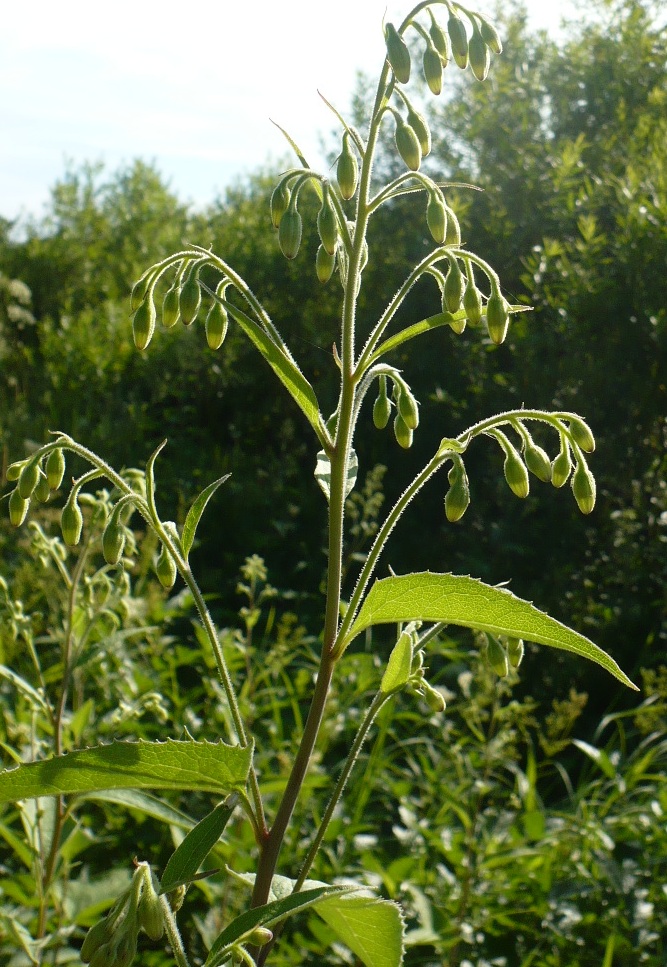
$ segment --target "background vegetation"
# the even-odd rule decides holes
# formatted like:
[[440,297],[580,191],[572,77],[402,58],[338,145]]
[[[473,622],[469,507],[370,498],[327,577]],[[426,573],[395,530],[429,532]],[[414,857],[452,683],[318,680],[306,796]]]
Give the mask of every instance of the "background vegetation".
[[[444,720],[401,697],[385,716],[358,769],[365,779],[332,830],[318,869],[324,879],[353,871],[405,905],[413,964],[583,967],[665,963],[667,852],[665,764],[667,745],[667,554],[667,308],[667,37],[663,17],[649,0],[600,2],[589,26],[574,25],[561,44],[529,32],[520,12],[506,19],[506,49],[485,86],[466,77],[430,118],[435,144],[429,173],[484,188],[454,195],[464,237],[498,270],[512,300],[535,306],[514,323],[502,347],[438,330],[396,364],[421,375],[423,431],[392,477],[382,473],[391,441],[367,428],[358,446],[368,487],[353,499],[356,521],[348,553],[361,554],[381,499],[396,496],[440,436],[445,414],[460,429],[490,411],[522,405],[571,409],[584,415],[597,435],[598,507],[584,526],[568,493],[533,494],[521,503],[509,498],[498,466],[471,465],[472,505],[461,525],[446,524],[439,491],[426,492],[410,527],[396,530],[392,554],[403,570],[422,566],[425,543],[436,568],[473,574],[493,584],[513,575],[512,589],[596,639],[645,689],[642,702],[611,687],[598,669],[553,654],[538,680],[527,655],[519,680],[500,685],[477,666],[474,641],[449,642],[450,661],[433,670],[450,703]],[[220,353],[208,351],[199,326],[163,334],[142,357],[133,347],[127,293],[145,267],[189,239],[213,246],[248,278],[299,355],[307,376],[321,385],[337,328],[332,299],[314,276],[315,237],[306,240],[296,264],[286,264],[269,226],[268,203],[274,172],[256,172],[199,213],[183,207],[153,167],[138,161],[115,173],[94,164],[65,172],[43,217],[17,226],[0,219],[0,456],[4,469],[54,429],[64,429],[117,465],[141,464],[165,435],[170,441],[161,469],[159,498],[176,519],[205,482],[231,471],[219,514],[200,541],[196,565],[227,637],[227,648],[265,732],[263,773],[284,781],[294,723],[314,665],[310,636],[320,610],[325,504],[309,470],[314,461],[300,415],[278,390],[267,400],[263,364],[232,329]],[[197,668],[210,663],[184,595],[166,602],[150,576],[151,547],[138,535],[137,565],[96,612],[96,546],[80,569],[81,615],[88,615],[68,740],[73,747],[101,737],[214,732],[224,704]],[[127,842],[157,866],[178,827],[107,803],[81,803],[70,844],[47,898],[38,896],[39,822],[26,806],[7,808],[0,817],[0,944],[14,965],[43,962],[33,940],[40,914],[64,959],[128,865]],[[67,603],[50,537],[56,512],[49,504],[29,534],[0,523],[0,665],[53,690],[58,679],[59,634],[79,620]],[[423,211],[407,198],[381,216],[365,281],[361,325],[386,302],[427,239]],[[369,641],[366,652],[348,656],[333,700],[344,710],[323,740],[312,802],[343,755],[376,666]],[[0,733],[4,764],[50,747],[49,723],[26,690],[2,672]],[[215,911],[190,922],[203,943],[234,901],[216,878],[187,897],[193,913],[205,892]],[[314,918],[301,924],[293,942],[306,963],[316,963],[328,929]],[[224,861],[237,868],[247,844],[241,825],[228,832]],[[432,297],[424,287],[410,303],[416,319]],[[155,944],[142,955],[147,966],[166,962]],[[261,672],[250,673],[254,652],[269,656]],[[345,952],[331,948],[326,963],[345,963]],[[355,107],[361,124],[363,77]]]

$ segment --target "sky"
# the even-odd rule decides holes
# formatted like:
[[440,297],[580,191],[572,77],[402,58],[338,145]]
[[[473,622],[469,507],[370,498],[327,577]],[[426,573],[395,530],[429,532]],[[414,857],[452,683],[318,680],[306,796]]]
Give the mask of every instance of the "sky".
[[[206,0],[170,6],[151,0],[115,0],[107,5],[83,0],[33,0],[5,5],[0,22],[0,217],[12,218],[43,215],[52,185],[63,176],[67,164],[101,160],[112,171],[138,157],[155,165],[181,200],[204,206],[240,175],[286,155],[286,142],[270,118],[286,129],[306,154],[321,163],[320,138],[334,127],[334,119],[317,94],[318,89],[345,115],[360,67],[376,75],[384,55],[382,19],[399,22],[411,6],[410,0],[338,0],[331,4],[319,0]],[[556,31],[563,16],[574,14],[573,0],[526,0],[533,26]],[[489,14],[493,5],[481,0],[471,8]]]

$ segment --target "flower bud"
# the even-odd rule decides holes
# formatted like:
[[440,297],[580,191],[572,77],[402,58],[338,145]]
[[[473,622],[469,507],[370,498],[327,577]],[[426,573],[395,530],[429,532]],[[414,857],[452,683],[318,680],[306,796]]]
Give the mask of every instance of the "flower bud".
[[437,244],[441,245],[445,242],[447,226],[447,211],[442,194],[439,189],[429,193],[426,214],[427,224],[432,237]]
[[162,544],[156,565],[156,573],[160,582],[165,589],[169,589],[173,587],[177,574],[177,567],[171,555]]
[[186,885],[181,885],[168,893],[167,897],[170,907],[173,912],[178,912],[183,904],[187,890]]
[[164,932],[164,922],[161,904],[159,897],[152,887],[145,886],[141,896],[137,912],[139,924],[150,938],[155,941],[160,940]]
[[397,412],[394,422],[394,433],[396,440],[401,447],[408,450],[411,446],[413,441],[413,432],[408,426],[399,412]]
[[282,179],[278,184],[273,191],[270,202],[271,219],[274,228],[278,228],[282,218],[289,206],[291,197],[291,193],[286,180]]
[[561,442],[561,450],[552,463],[551,468],[551,481],[553,485],[558,488],[563,487],[569,478],[572,468],[572,462],[570,456],[569,447],[564,439]]
[[154,331],[156,319],[156,312],[152,297],[152,293],[149,293],[145,299],[136,310],[133,321],[133,335],[136,348],[141,351],[146,349],[151,340]]
[[485,652],[486,659],[491,668],[499,677],[503,677],[507,676],[509,669],[508,656],[503,646],[495,637],[492,636],[488,639],[488,643]]
[[50,498],[51,490],[46,475],[40,471],[38,482],[33,492],[33,495],[37,501],[44,503]]
[[490,52],[476,24],[473,24],[473,32],[469,42],[469,57],[471,69],[473,74],[478,81],[483,82],[486,78],[488,74],[490,63]]
[[323,196],[322,205],[318,214],[317,221],[318,232],[323,245],[328,254],[332,256],[335,254],[338,235],[338,231],[336,215],[335,211],[330,201],[327,188],[325,188]]
[[386,387],[386,376],[380,376],[380,387],[379,394],[374,404],[373,411],[373,421],[376,428],[380,430],[384,429],[388,424],[391,414],[391,404],[387,396]]
[[22,461],[17,461],[9,465],[6,472],[6,477],[7,481],[12,482],[18,480],[22,470],[28,461],[26,460],[20,460]]
[[89,928],[80,951],[80,959],[85,964],[89,963],[100,948],[108,943],[112,935],[112,931],[108,916],[106,917]]
[[90,961],[90,967],[116,967],[116,959],[113,945],[110,941],[97,948]]
[[388,60],[398,82],[402,84],[407,84],[409,80],[411,66],[409,50],[405,42],[392,23],[387,23],[385,33]]
[[349,200],[354,196],[356,189],[358,177],[358,164],[356,156],[351,146],[351,137],[348,131],[344,132],[342,146],[342,150],[337,163],[337,181],[341,195],[344,200]]
[[481,293],[477,288],[473,278],[469,276],[463,296],[463,307],[466,313],[467,320],[472,328],[476,327],[480,325],[482,317],[482,304]]
[[455,460],[448,473],[448,479],[450,487],[445,497],[445,511],[448,521],[453,522],[460,520],[466,511],[470,502],[469,483],[463,462],[459,459]]
[[62,448],[56,448],[50,452],[47,458],[45,466],[49,487],[53,490],[57,490],[61,485],[64,475],[66,467],[65,457]]
[[586,463],[582,460],[577,463],[571,482],[571,485],[574,496],[580,511],[584,514],[590,514],[594,508],[596,499],[596,482]]
[[431,712],[437,714],[443,713],[446,709],[446,702],[442,693],[435,689],[424,679],[421,686],[421,692],[423,697]]
[[19,475],[17,488],[22,498],[27,499],[31,496],[39,480],[40,474],[39,460],[33,459],[25,464]]
[[295,200],[293,197],[287,210],[280,221],[279,230],[279,245],[284,256],[290,260],[295,258],[300,248],[302,232],[302,219],[297,209]]
[[80,540],[83,523],[83,516],[73,491],[64,507],[61,514],[61,529],[64,542],[71,547],[76,546]]
[[131,312],[134,313],[139,307],[144,300],[147,292],[152,273],[149,271],[140,279],[133,286],[131,294]]
[[185,326],[191,325],[195,320],[198,314],[201,304],[201,293],[198,276],[198,270],[194,269],[190,274],[182,287],[179,298],[179,310],[180,316]]
[[454,59],[460,69],[466,69],[468,62],[468,41],[465,26],[462,20],[452,12],[449,17],[447,27],[451,43],[451,47]]
[[504,475],[510,488],[516,496],[522,499],[526,498],[529,493],[529,481],[528,472],[524,463],[516,449],[506,440],[505,448]]
[[480,30],[483,40],[493,53],[498,54],[502,53],[502,44],[499,36],[494,26],[489,21],[481,20],[480,23]]
[[524,451],[524,457],[528,470],[536,476],[540,480],[546,483],[551,481],[551,462],[546,452],[529,439],[525,444]]
[[316,256],[316,273],[319,281],[323,284],[327,283],[331,277],[335,267],[336,259],[336,255],[330,255],[326,250],[322,244],[318,248]]
[[22,525],[25,519],[30,503],[30,499],[22,498],[17,487],[12,492],[9,498],[9,516],[11,524],[17,527]]
[[[448,324],[452,330],[457,334],[461,334],[465,331],[466,327],[466,318],[453,318],[448,320]],[[443,302],[443,312],[447,311]]]
[[107,564],[113,566],[117,565],[122,556],[125,544],[126,538],[124,527],[120,523],[118,513],[112,511],[107,524],[103,533],[102,542],[103,555]]
[[431,39],[442,60],[444,68],[451,58],[451,48],[448,35],[435,20],[430,10],[431,24],[429,31]]
[[493,292],[489,298],[486,308],[486,317],[488,333],[492,341],[497,345],[502,344],[506,337],[508,329],[509,318],[508,305],[504,298],[497,292]]
[[421,162],[421,148],[419,140],[413,128],[408,124],[398,115],[396,119],[395,141],[398,152],[402,159],[410,170],[415,171],[419,169]]
[[524,653],[524,644],[522,639],[513,637],[507,638],[507,653],[509,664],[512,668],[517,669],[520,665],[523,659]]
[[443,68],[440,56],[435,46],[430,42],[425,49],[423,57],[423,67],[424,75],[430,90],[434,95],[440,95],[442,88],[442,76]]
[[225,308],[219,302],[214,301],[209,310],[205,322],[205,329],[208,345],[210,349],[215,350],[219,349],[225,338],[228,326],[228,314]]
[[591,431],[585,421],[580,418],[571,418],[569,425],[569,430],[574,440],[581,449],[585,452],[593,452],[595,449],[595,440]]
[[444,245],[454,247],[459,247],[461,243],[461,236],[460,227],[457,216],[451,208],[447,205],[447,227]]
[[425,118],[410,105],[407,116],[407,123],[412,128],[416,135],[420,145],[422,158],[428,156],[431,150],[431,133]]
[[165,329],[169,329],[176,325],[180,317],[181,286],[175,283],[166,293],[163,301],[162,312],[162,323]]
[[447,310],[451,313],[456,313],[460,309],[463,291],[463,276],[456,259],[450,259],[450,265],[445,282],[444,291],[444,303]]
[[136,953],[138,934],[138,929],[135,925],[123,924],[124,928],[120,933],[113,948],[113,958],[111,962],[111,967],[129,967],[135,957]]
[[264,926],[257,926],[251,933],[248,938],[248,943],[258,946],[263,946],[270,942],[273,938],[273,932],[268,928]]
[[397,403],[397,409],[403,420],[410,430],[415,430],[419,424],[419,415],[418,404],[412,392],[405,386],[399,396]]

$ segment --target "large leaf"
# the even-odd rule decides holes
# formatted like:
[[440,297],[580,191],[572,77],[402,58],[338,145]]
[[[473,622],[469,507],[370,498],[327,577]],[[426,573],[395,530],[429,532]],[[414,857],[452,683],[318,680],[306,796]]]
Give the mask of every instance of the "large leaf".
[[386,578],[376,581],[363,603],[345,640],[345,646],[362,631],[375,624],[400,623],[417,620],[447,623],[528,640],[574,653],[597,663],[630,688],[638,690],[611,657],[588,639],[537,609],[529,602],[517,597],[505,588],[489,586],[471,577],[422,572]]
[[218,805],[189,832],[168,860],[161,881],[161,893],[167,893],[193,880],[200,866],[215,845],[239,801],[238,796],[233,794],[224,802]]
[[194,501],[189,510],[185,520],[181,537],[181,544],[186,561],[193,543],[197,527],[208,502],[219,487],[229,478],[230,474],[226,474],[207,486]]
[[[352,886],[340,889],[337,894],[324,896],[313,905],[315,911],[336,933],[341,941],[368,967],[397,967],[402,963],[404,927],[401,911],[395,903],[373,897]],[[293,892],[295,881],[285,876],[274,875],[268,899],[275,901],[305,894]],[[307,879],[303,885],[304,892],[327,887],[323,882]],[[230,871],[238,879],[249,885],[254,884],[255,874],[237,874]]]
[[251,763],[252,748],[231,747],[221,742],[180,741],[142,742],[117,742],[18,766],[0,773],[0,803],[43,796],[89,792],[106,789],[157,788],[207,792],[224,795],[245,784]]
[[349,887],[331,887],[325,885],[292,894],[247,911],[229,924],[213,943],[204,967],[219,967],[228,960],[233,946],[248,939],[253,930],[258,926],[272,926],[292,915],[316,904],[324,898],[349,891]]
[[216,294],[206,286],[202,286],[214,300],[220,303],[235,320],[269,364],[307,418],[319,439],[324,445],[326,441],[326,433],[321,416],[316,395],[311,385],[285,347],[275,342],[258,323],[232,303]]

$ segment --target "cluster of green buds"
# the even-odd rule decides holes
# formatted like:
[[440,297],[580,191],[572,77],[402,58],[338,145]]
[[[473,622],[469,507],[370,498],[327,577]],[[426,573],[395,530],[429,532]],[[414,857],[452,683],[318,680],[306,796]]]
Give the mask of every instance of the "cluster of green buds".
[[[491,53],[500,54],[503,45],[493,24],[481,15],[470,11],[454,3],[447,3],[449,15],[446,31],[436,20],[430,7],[427,8],[430,21],[428,29],[416,19],[412,19],[398,29],[391,23],[385,24],[385,41],[388,61],[393,77],[393,87],[405,101],[403,93],[397,85],[407,85],[411,76],[411,53],[404,36],[408,28],[412,28],[424,43],[422,62],[423,74],[430,91],[436,96],[442,92],[443,72],[452,58],[462,70],[469,65],[475,77],[482,82],[488,75]],[[419,169],[422,157],[427,155],[430,149],[430,133],[421,115],[409,110],[406,120],[393,108],[389,108],[394,115],[396,123],[395,140],[399,155],[413,172]],[[469,22],[470,36],[463,19]]]
[[595,507],[596,491],[595,481],[584,455],[595,450],[595,440],[589,427],[582,419],[574,414],[556,414],[556,428],[559,434],[560,446],[558,453],[552,461],[543,448],[536,444],[524,422],[515,418],[510,424],[519,436],[521,452],[512,443],[505,432],[495,427],[485,432],[498,442],[504,454],[504,474],[507,484],[515,495],[523,499],[529,495],[529,474],[534,475],[541,481],[560,488],[569,480],[574,497],[581,513],[590,514]]
[[[472,329],[480,327],[485,321],[489,339],[498,346],[506,340],[511,312],[520,311],[519,307],[511,307],[501,293],[498,276],[484,260],[458,249],[460,242],[460,230],[456,221],[450,233],[449,226],[456,217],[448,206],[446,210],[447,218],[447,229],[443,244],[436,235],[429,220],[429,209],[433,205],[429,199],[427,210],[427,221],[435,241],[452,248],[438,260],[447,264],[446,273],[434,263],[427,270],[437,282],[441,296],[442,312],[455,317],[448,320],[454,333],[461,334],[468,324]],[[473,258],[488,278],[490,289],[488,297],[483,295],[477,285],[474,271]]]
[[[167,271],[176,267],[176,272],[171,284],[162,298],[161,319],[164,330],[174,328],[180,321],[188,328],[198,319],[202,305],[202,286],[199,273],[207,261],[206,255],[198,258],[167,259],[151,267],[134,285],[131,295],[131,310],[133,314],[133,335],[136,347],[141,351],[147,348],[154,334],[158,317],[157,302],[158,283]],[[205,319],[205,329],[208,346],[214,350],[220,348],[226,335],[228,326],[228,315],[223,302],[226,289],[231,283],[227,278],[218,283]]]
[[32,500],[43,502],[48,500],[52,492],[58,490],[63,480],[66,466],[62,448],[51,448],[46,456],[41,450],[29,458],[11,464],[7,469],[7,480],[17,483],[9,498],[9,515],[11,523],[15,526],[19,526],[24,522]]
[[80,954],[82,962],[93,967],[129,967],[136,955],[138,935],[142,928],[153,941],[161,940],[165,930],[162,903],[159,896],[159,885],[147,863],[138,861],[130,886],[117,900],[108,914],[100,921],[90,928],[84,940]]
[[380,686],[380,692],[388,696],[404,688],[423,699],[432,713],[443,713],[446,708],[446,702],[441,692],[431,686],[424,676],[427,670],[424,665],[423,649],[419,647],[418,622],[411,622],[403,628],[391,653]]
[[514,637],[488,635],[484,633],[481,637],[482,641],[482,656],[490,668],[498,677],[505,678],[511,670],[517,670],[522,662],[524,654],[524,644],[522,639]]
[[393,381],[392,397],[396,410],[393,426],[395,438],[401,447],[408,449],[412,446],[413,438],[413,433],[419,425],[419,405],[409,386],[396,370],[391,370],[390,374],[382,373],[379,377],[379,391],[373,407],[373,421],[376,429],[384,429],[391,419],[392,403],[387,394],[387,376]]

